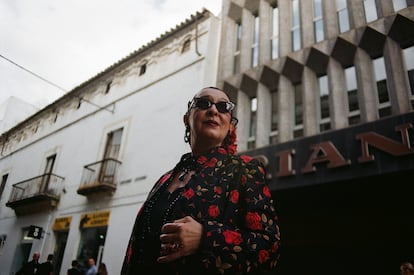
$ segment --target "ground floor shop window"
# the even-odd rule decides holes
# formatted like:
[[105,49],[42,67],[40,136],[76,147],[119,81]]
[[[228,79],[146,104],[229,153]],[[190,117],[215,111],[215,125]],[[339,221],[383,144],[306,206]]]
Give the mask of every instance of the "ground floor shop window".
[[79,267],[82,271],[86,271],[89,268],[88,263],[88,259],[93,258],[96,262],[97,267],[101,261],[106,237],[107,227],[99,227],[87,228],[81,229],[81,239],[79,245],[77,256],[77,259],[79,263]]

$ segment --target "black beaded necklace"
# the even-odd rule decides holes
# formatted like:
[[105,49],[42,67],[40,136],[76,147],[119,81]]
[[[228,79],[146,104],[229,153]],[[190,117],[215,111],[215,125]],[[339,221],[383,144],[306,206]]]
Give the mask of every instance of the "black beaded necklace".
[[[170,177],[156,192],[146,203],[143,213],[144,221],[144,225],[143,230],[148,234],[159,235],[160,229],[155,230],[152,227],[152,218],[154,207],[156,204],[160,203],[160,198],[164,192],[169,192],[167,189],[170,184],[173,180],[176,174],[181,170],[178,180],[183,181],[190,171],[197,171],[197,167],[195,159],[189,154],[186,155],[184,155],[180,162],[175,167]],[[168,199],[169,200],[168,205],[163,212],[163,217],[161,222],[161,226],[166,223],[171,213],[177,202],[181,197],[181,188],[169,194]]]

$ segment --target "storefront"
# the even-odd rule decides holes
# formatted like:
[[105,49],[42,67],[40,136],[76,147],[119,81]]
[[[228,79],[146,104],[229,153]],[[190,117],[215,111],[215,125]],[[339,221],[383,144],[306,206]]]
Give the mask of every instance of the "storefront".
[[398,274],[401,261],[414,261],[414,221],[412,212],[414,167],[414,131],[413,127],[414,113],[409,113],[404,115],[391,117],[373,122],[326,133],[252,151],[248,154],[261,158],[266,164],[269,182],[279,214],[282,238],[281,256],[278,274]]

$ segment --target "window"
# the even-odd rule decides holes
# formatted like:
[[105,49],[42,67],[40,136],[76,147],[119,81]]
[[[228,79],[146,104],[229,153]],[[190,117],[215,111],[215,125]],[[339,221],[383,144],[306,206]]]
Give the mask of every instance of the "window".
[[385,66],[384,59],[385,58],[381,57],[376,59],[373,62],[374,66],[375,76],[377,86],[379,105],[379,111],[380,117],[391,115],[390,102],[387,85],[386,74],[386,70]]
[[89,267],[87,264],[89,258],[95,258],[97,267],[101,261],[103,253],[107,231],[107,226],[97,227],[92,227],[92,225],[83,226],[84,223],[82,218],[80,226],[81,230],[81,237],[78,248],[77,259],[79,263],[79,268],[85,275],[85,273]]
[[368,23],[378,19],[376,3],[375,4],[375,0],[364,0],[364,6],[366,22]]
[[108,133],[106,146],[104,155],[104,159],[111,158],[117,159],[119,156],[119,154],[121,142],[123,130],[122,128],[119,129]]
[[393,2],[394,11],[398,11],[402,9],[407,8],[407,4],[406,0],[395,0],[391,1]]
[[5,186],[7,182],[8,176],[8,174],[4,174],[2,177],[0,188],[0,199],[1,201],[2,194],[4,190]]
[[55,154],[46,158],[46,163],[44,171],[44,175],[42,179],[41,186],[41,192],[47,192],[49,188],[49,185],[55,162],[56,158],[56,154]]
[[259,57],[259,16],[257,15],[254,16],[253,29],[253,39],[251,48],[252,54],[251,65],[252,67],[256,67],[258,65]]
[[235,28],[235,45],[234,56],[233,69],[233,73],[237,73],[240,72],[240,53],[241,45],[242,31],[242,27],[240,22],[237,22]]
[[81,109],[79,108],[81,107],[83,98],[81,96],[78,101],[77,109]]
[[278,94],[278,90],[276,89],[271,91],[271,132],[269,142],[271,144],[276,144],[278,141]]
[[292,35],[292,50],[295,51],[300,49],[301,48],[301,44],[300,25],[300,19],[299,4],[299,0],[292,0],[292,27],[291,31]]
[[277,6],[275,7],[273,7],[272,14],[272,30],[271,47],[272,51],[271,53],[272,59],[275,59],[279,57],[279,10]]
[[295,126],[298,126],[303,124],[303,113],[302,94],[302,85],[300,84],[296,84],[295,86],[294,84],[295,103]]
[[121,128],[119,129],[108,133],[107,138],[105,150],[103,158],[104,161],[100,169],[99,178],[99,182],[114,183],[117,164],[114,160],[118,160],[121,144],[123,129]]
[[320,42],[320,41],[324,40],[324,26],[322,9],[322,5],[321,0],[315,0],[313,1],[313,5],[314,11],[313,9],[314,15],[313,21],[314,23],[314,32],[315,38],[314,38],[316,42]]
[[359,106],[357,90],[357,82],[356,78],[355,67],[353,66],[346,69],[345,68],[346,87],[348,95],[348,106],[350,114],[350,117],[348,118],[349,122],[350,125],[355,124],[360,122],[360,117]]
[[347,0],[336,0],[337,8],[337,14],[339,26],[339,29],[340,33],[344,32],[349,30],[350,28],[348,13],[347,4]]
[[320,131],[325,131],[330,129],[330,119],[329,100],[329,96],[328,77],[325,75],[318,78],[318,85],[320,97]]
[[182,53],[186,52],[190,50],[191,43],[191,39],[190,38],[186,40],[183,44],[181,52]]
[[147,63],[145,63],[141,65],[139,75],[140,76],[144,74],[145,74],[147,67]]
[[411,92],[410,95],[411,99],[411,103],[413,110],[414,108],[414,46],[413,46],[403,50],[403,57],[405,61],[407,73],[408,75],[409,84]]
[[250,99],[250,117],[249,130],[248,149],[254,149],[255,147],[255,140],[257,125],[257,99],[258,98],[254,97]]
[[109,81],[106,86],[105,93],[106,94],[108,94],[111,88],[112,82],[113,81]]

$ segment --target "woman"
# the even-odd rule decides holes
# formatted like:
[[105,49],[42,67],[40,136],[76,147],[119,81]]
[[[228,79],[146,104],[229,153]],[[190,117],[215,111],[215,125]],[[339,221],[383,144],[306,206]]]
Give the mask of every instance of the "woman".
[[275,269],[279,252],[279,232],[276,215],[270,192],[265,182],[265,172],[263,167],[258,161],[246,156],[236,156],[235,135],[237,120],[231,113],[235,106],[230,100],[227,94],[218,88],[209,87],[201,90],[188,104],[188,109],[183,119],[186,129],[184,140],[190,144],[191,152],[183,155],[177,165],[158,180],[138,214],[128,246],[121,274],[260,274]]

